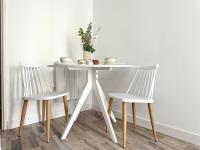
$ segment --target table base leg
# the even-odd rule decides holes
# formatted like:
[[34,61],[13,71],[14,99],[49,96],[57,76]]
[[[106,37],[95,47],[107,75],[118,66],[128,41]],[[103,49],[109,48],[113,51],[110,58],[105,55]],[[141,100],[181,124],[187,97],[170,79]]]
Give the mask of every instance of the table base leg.
[[[103,94],[101,94],[104,101],[105,101],[105,105],[107,109],[108,107],[108,103],[102,89],[98,80],[96,80],[96,84],[100,85],[98,87],[98,91],[102,93]],[[113,122],[117,122],[117,121],[112,111],[111,112],[111,118]]]
[[102,113],[107,126],[109,132],[113,141],[113,142],[117,143],[117,139],[112,125],[110,118],[108,114],[106,104],[105,105],[106,100],[104,98],[104,94],[98,81],[99,80],[96,80],[96,84],[93,85],[93,89],[97,97],[98,102]]
[[89,82],[88,82],[85,88],[84,89],[84,90],[81,96],[75,109],[67,125],[66,126],[61,138],[62,140],[66,138],[74,122],[78,116],[78,114],[79,114],[84,103],[92,88],[92,84]]

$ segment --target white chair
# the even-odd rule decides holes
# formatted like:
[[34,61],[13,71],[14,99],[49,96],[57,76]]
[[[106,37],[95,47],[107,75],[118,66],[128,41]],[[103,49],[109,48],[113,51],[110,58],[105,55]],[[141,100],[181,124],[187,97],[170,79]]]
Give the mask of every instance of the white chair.
[[148,108],[151,122],[154,138],[155,141],[157,141],[157,136],[156,131],[154,125],[154,117],[151,104],[154,102],[153,99],[154,82],[155,80],[156,71],[159,65],[154,65],[150,66],[139,66],[135,69],[132,81],[130,84],[128,89],[126,93],[109,93],[109,103],[108,112],[110,116],[112,110],[113,100],[117,100],[122,102],[122,122],[123,142],[123,146],[125,149],[126,141],[126,124],[127,126],[126,119],[126,108],[127,108],[126,104],[128,103],[132,103],[132,107],[133,121],[134,128],[136,127],[135,114],[135,103],[144,103],[148,104]]
[[44,67],[50,67],[48,66],[39,66],[41,65],[35,66],[30,66],[28,65],[24,66],[20,64],[20,68],[22,76],[23,86],[24,92],[23,101],[24,99],[23,107],[22,111],[20,124],[19,133],[18,135],[21,136],[22,126],[23,126],[26,112],[28,103],[28,101],[42,101],[42,121],[44,121],[45,119],[45,113],[46,111],[46,122],[47,120],[46,127],[46,139],[48,143],[50,139],[50,119],[51,105],[51,101],[52,101],[58,98],[63,97],[65,114],[66,121],[68,118],[68,111],[67,100],[68,92],[60,92],[52,91],[50,85],[48,84],[43,71]]

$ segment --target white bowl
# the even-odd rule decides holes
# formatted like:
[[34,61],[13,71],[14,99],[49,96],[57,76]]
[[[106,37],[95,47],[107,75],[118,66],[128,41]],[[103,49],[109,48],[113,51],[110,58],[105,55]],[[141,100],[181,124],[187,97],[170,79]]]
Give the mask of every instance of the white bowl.
[[113,57],[107,57],[109,58],[104,58],[104,62],[107,63],[117,63],[118,59]]
[[67,57],[61,57],[60,60],[61,63],[72,63],[73,61],[71,58]]

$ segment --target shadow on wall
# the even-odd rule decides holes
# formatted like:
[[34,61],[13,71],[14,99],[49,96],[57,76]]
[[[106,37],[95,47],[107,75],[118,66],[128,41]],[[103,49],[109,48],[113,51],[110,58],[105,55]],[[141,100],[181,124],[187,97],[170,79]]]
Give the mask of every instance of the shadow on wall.
[[[87,71],[83,71],[75,70],[77,71],[72,70],[70,71],[66,69],[60,68],[56,68],[56,76],[55,81],[56,79],[56,85],[55,85],[57,90],[59,91],[64,89],[64,90],[69,92],[70,93],[69,98],[69,103],[71,108],[69,108],[69,112],[73,112],[74,111],[70,109],[72,108],[75,108],[76,105],[78,101],[77,101],[81,95],[84,88],[87,82]],[[86,104],[87,106],[87,103]]]
[[8,104],[9,104],[9,109],[7,109],[11,112],[8,112],[9,116],[9,117],[7,118],[12,119],[9,123],[8,125],[9,127],[7,128],[11,128],[12,126],[12,124],[15,112],[16,112],[16,108],[15,106],[19,103],[19,99],[21,101],[20,103],[22,102],[20,97],[22,96],[22,91],[19,90],[22,88],[18,88],[22,85],[22,82],[20,80],[20,73],[19,75],[20,71],[19,68],[15,67],[11,67],[10,70],[10,92],[9,90],[10,94],[9,93],[10,97],[10,100]]

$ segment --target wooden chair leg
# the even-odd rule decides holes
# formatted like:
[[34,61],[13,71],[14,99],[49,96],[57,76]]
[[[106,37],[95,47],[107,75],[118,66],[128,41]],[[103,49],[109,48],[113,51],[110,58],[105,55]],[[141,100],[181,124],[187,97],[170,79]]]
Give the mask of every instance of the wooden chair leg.
[[44,102],[46,103],[46,119],[47,120],[46,125],[46,137],[48,143],[50,140],[50,120],[51,106],[51,101],[49,100]]
[[64,107],[65,113],[65,118],[67,122],[68,120],[68,109],[67,96],[63,96]]
[[[108,107],[108,114],[110,118],[111,116],[112,109],[113,103],[113,99],[114,98],[110,97]],[[107,131],[107,125],[106,127],[106,133]]]
[[113,98],[111,96],[109,100],[108,113],[110,117],[111,115],[111,114],[113,103]]
[[136,128],[136,114],[135,103],[132,103],[132,109],[133,123],[133,127]]
[[122,102],[122,126],[123,140],[123,148],[125,148],[126,144],[126,130],[127,124],[126,113],[127,107],[125,102]]
[[153,106],[149,103],[148,102],[148,107],[150,118],[152,128],[154,139],[154,140],[156,143],[158,139],[157,138],[156,130],[154,124],[154,117],[152,107]]
[[45,119],[45,114],[46,110],[45,101],[43,101],[42,104],[42,123],[44,123]]
[[23,127],[26,113],[28,102],[28,100],[24,100],[23,107],[21,115],[20,126],[18,136],[21,136],[22,127]]

